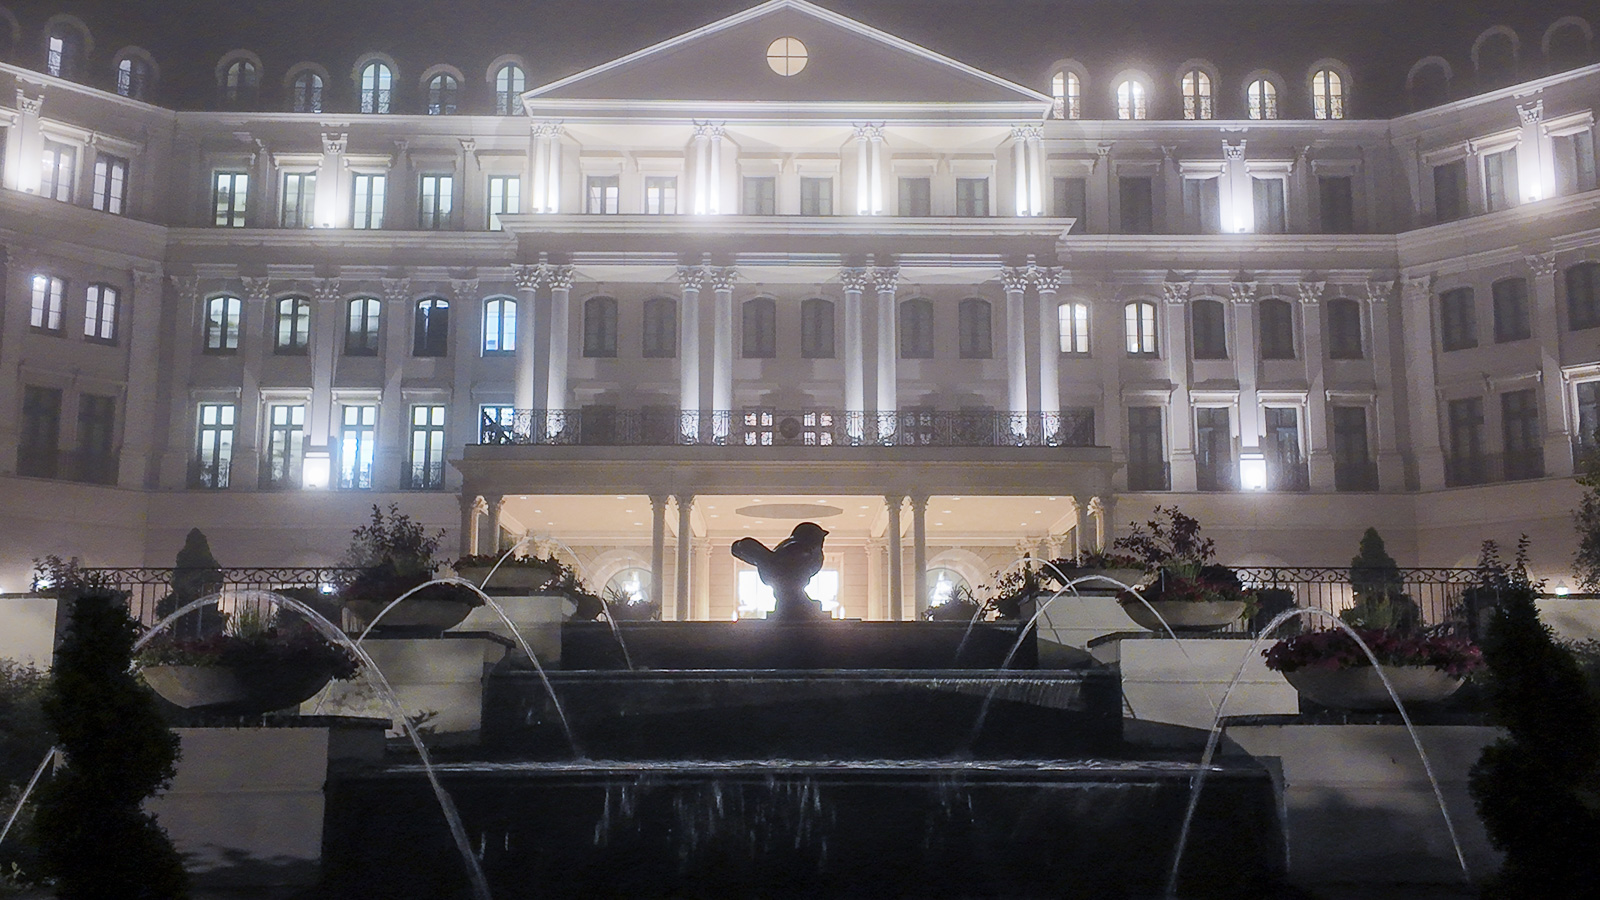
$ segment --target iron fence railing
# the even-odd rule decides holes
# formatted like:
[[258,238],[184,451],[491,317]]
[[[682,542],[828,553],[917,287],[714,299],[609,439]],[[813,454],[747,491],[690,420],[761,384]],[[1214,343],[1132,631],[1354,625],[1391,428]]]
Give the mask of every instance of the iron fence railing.
[[611,446],[694,445],[733,446],[793,446],[1074,447],[1095,447],[1093,410],[1067,410],[1053,414],[982,411],[905,410],[886,413],[824,409],[688,411],[591,407],[580,409],[525,410],[485,412],[481,422],[480,443],[494,445],[586,445]]
[[221,627],[222,616],[244,609],[266,613],[273,603],[249,595],[253,591],[288,591],[338,624],[343,624],[341,612],[331,596],[336,586],[348,581],[359,570],[345,567],[240,567],[209,569],[178,569],[163,567],[82,568],[82,573],[93,581],[126,593],[129,612],[140,623],[148,628],[179,608],[175,582],[182,584],[189,600],[212,594],[219,595],[215,608],[204,608],[178,622],[173,630],[181,636],[191,636]]
[[1523,480],[1543,477],[1545,473],[1542,449],[1506,453],[1457,456],[1447,454],[1444,458],[1446,486],[1467,486],[1494,482]]
[[[1482,573],[1473,568],[1402,568],[1398,570],[1399,589],[1418,605],[1424,625],[1435,626],[1456,623],[1476,634],[1481,616],[1474,607],[1483,601],[1480,596],[1467,596],[1468,589],[1478,585]],[[1336,614],[1354,604],[1355,598],[1347,567],[1235,567],[1234,571],[1246,587],[1290,590],[1295,606],[1320,608]],[[1258,627],[1265,623],[1263,619],[1255,623]]]
[[1379,487],[1378,470],[1376,463],[1369,460],[1336,461],[1334,467],[1335,490],[1341,492],[1377,491]]

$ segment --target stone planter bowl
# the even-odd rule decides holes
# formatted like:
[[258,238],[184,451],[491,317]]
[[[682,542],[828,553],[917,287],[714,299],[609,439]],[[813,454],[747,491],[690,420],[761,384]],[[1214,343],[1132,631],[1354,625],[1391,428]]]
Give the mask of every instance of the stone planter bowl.
[[324,667],[300,668],[264,664],[259,666],[233,667],[229,666],[161,665],[143,667],[141,677],[167,702],[187,710],[237,715],[257,715],[275,710],[295,707],[321,690],[331,678],[331,672]]
[[[1323,669],[1303,668],[1283,673],[1287,681],[1304,697],[1326,707],[1359,711],[1395,711],[1394,704],[1375,668],[1370,665],[1339,669]],[[1438,702],[1450,696],[1462,685],[1463,679],[1433,667],[1407,666],[1380,666],[1403,704]]]
[[1158,599],[1149,601],[1149,606],[1137,600],[1125,600],[1121,605],[1126,614],[1137,624],[1147,630],[1164,633],[1163,621],[1174,631],[1216,631],[1236,622],[1243,616],[1246,605],[1245,601],[1183,601]]
[[514,565],[509,561],[497,569],[487,566],[468,566],[457,569],[457,576],[485,590],[532,592],[544,586],[554,577],[554,573],[547,569],[529,566]]

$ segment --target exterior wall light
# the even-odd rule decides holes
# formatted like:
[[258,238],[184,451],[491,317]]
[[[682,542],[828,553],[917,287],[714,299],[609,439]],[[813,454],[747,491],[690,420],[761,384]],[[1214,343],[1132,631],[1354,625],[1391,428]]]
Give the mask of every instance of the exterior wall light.
[[1239,465],[1239,481],[1241,489],[1249,491],[1260,491],[1265,490],[1267,483],[1267,470],[1265,456],[1259,451],[1245,451],[1240,454]]
[[329,452],[325,449],[320,450],[308,450],[304,458],[302,482],[305,489],[325,490],[329,488],[331,472],[331,458]]
[[1558,597],[1565,597],[1569,595],[1570,590],[1564,580],[1558,580],[1554,588],[1553,593]]

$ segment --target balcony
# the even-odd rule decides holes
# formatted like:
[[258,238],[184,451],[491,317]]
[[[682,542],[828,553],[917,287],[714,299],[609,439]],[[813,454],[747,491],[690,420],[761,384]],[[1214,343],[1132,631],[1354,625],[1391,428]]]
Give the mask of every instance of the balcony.
[[1376,463],[1364,458],[1351,460],[1336,460],[1334,466],[1335,490],[1339,492],[1367,492],[1379,490],[1378,469]]
[[604,406],[573,410],[518,410],[509,415],[486,414],[481,422],[480,445],[629,446],[830,447],[867,446],[980,448],[987,447],[1095,447],[1092,410],[1065,411],[1057,414],[911,410],[887,413],[819,409],[683,412],[667,409],[620,410]]
[[221,461],[207,462],[197,459],[190,461],[187,484],[190,488],[214,490],[226,489],[229,485],[230,465],[229,461]]
[[1305,492],[1310,490],[1310,481],[1307,461],[1298,459],[1280,461],[1269,459],[1267,475],[1267,490],[1275,492]]
[[1542,448],[1503,453],[1460,456],[1448,455],[1444,458],[1446,487],[1466,486],[1505,481],[1513,481],[1540,478],[1545,475]]
[[1170,467],[1166,461],[1144,462],[1130,460],[1127,465],[1128,490],[1133,491],[1167,491],[1171,490]]

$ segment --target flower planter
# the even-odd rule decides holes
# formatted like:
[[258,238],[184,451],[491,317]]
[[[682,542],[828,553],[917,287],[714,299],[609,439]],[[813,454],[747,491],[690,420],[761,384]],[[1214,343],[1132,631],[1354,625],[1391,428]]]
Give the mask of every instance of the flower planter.
[[1127,600],[1121,603],[1123,610],[1135,623],[1148,630],[1162,633],[1169,627],[1174,631],[1212,631],[1221,629],[1239,620],[1245,611],[1246,603],[1241,600],[1213,601],[1187,601],[1154,599],[1149,601],[1149,605],[1138,600]]
[[1131,568],[1102,569],[1094,568],[1062,569],[1060,574],[1070,581],[1079,582],[1075,586],[1078,593],[1119,592],[1124,589],[1121,585],[1131,588],[1149,580],[1149,576],[1144,570]]
[[[417,595],[406,600],[387,612],[377,623],[375,630],[422,630],[441,632],[460,624],[478,605],[463,599],[429,597]],[[371,624],[392,601],[381,602],[363,599],[346,600],[345,606],[364,622]]]
[[238,666],[152,665],[141,669],[142,677],[162,698],[179,707],[190,710],[239,715],[255,715],[295,706],[315,695],[330,681],[332,674],[328,667],[291,668],[286,666],[263,663],[258,665]]
[[514,565],[508,562],[497,569],[487,566],[464,566],[457,569],[457,576],[485,590],[531,592],[543,587],[556,575],[549,570],[541,567]]
[[[1394,711],[1394,704],[1375,668],[1370,666],[1333,669],[1301,668],[1283,673],[1285,678],[1303,697],[1323,706],[1345,710]],[[1412,666],[1381,666],[1403,704],[1436,702],[1449,697],[1462,685],[1464,679],[1434,667]]]

